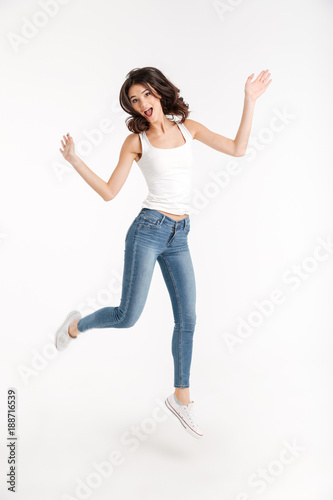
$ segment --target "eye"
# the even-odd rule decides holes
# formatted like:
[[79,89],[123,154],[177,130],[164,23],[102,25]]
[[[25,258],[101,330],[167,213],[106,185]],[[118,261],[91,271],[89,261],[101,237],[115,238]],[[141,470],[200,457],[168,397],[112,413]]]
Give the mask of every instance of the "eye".
[[[148,90],[145,95],[145,96],[149,96],[151,94]],[[132,101],[132,103],[135,103],[137,100],[135,97]]]

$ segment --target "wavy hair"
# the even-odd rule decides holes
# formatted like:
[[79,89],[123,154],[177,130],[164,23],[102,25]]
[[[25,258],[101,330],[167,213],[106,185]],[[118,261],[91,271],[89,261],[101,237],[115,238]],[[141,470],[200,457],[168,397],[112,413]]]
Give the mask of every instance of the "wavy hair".
[[126,79],[121,88],[119,96],[120,105],[125,112],[132,115],[124,120],[129,130],[134,133],[139,133],[149,129],[149,121],[145,119],[142,115],[137,113],[133,108],[128,94],[130,87],[134,84],[139,84],[143,85],[149,89],[153,95],[157,98],[156,92],[161,96],[160,101],[164,115],[181,116],[180,123],[183,123],[190,113],[189,106],[179,95],[180,89],[170,82],[160,70],[154,67],[133,68],[126,76]]

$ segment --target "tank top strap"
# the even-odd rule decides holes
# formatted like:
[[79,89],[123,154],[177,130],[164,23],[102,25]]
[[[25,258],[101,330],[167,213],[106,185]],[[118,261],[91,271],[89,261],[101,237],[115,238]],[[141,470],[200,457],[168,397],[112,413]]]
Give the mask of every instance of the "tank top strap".
[[178,125],[181,129],[181,130],[188,140],[191,141],[193,140],[193,138],[191,134],[184,124],[182,123],[178,123]]
[[142,152],[142,156],[151,148],[150,144],[148,140],[144,131],[140,133],[139,132],[139,136],[141,140]]

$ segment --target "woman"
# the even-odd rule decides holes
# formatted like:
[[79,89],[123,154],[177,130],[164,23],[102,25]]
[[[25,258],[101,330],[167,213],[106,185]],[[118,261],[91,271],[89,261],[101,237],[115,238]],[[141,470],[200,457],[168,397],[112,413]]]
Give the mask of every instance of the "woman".
[[[120,105],[131,116],[125,120],[128,128],[132,133],[125,139],[121,149],[118,163],[107,183],[93,172],[88,167],[75,153],[73,140],[69,133],[63,137],[61,153],[91,187],[106,201],[112,200],[117,195],[127,179],[134,160],[139,166],[146,180],[149,191],[140,211],[128,229],[125,240],[125,253],[121,300],[119,306],[102,308],[82,318],[78,311],[71,311],[56,333],[56,345],[59,350],[64,349],[80,333],[93,328],[128,328],[134,325],[142,313],[147,297],[156,261],[158,262],[171,298],[174,318],[174,326],[172,342],[172,353],[174,361],[174,382],[175,392],[165,399],[166,405],[193,437],[200,438],[204,434],[195,421],[194,402],[190,401],[189,384],[194,331],[196,322],[196,288],[194,272],[188,242],[188,234],[190,230],[190,209],[192,178],[192,140],[196,139],[216,150],[231,156],[245,156],[252,122],[255,101],[266,89],[270,83],[268,70],[262,71],[252,83],[253,74],[246,80],[244,107],[240,127],[234,140],[212,132],[201,124],[188,118],[190,108],[179,95],[179,89],[172,84],[161,71],[153,67],[143,67],[129,72],[120,92]],[[167,116],[180,116],[179,123]]]

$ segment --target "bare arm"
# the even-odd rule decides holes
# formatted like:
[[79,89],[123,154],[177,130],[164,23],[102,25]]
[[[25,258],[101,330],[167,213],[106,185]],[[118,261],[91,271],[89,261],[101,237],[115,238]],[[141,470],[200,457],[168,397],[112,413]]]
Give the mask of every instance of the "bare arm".
[[250,75],[247,80],[245,86],[244,106],[240,124],[238,131],[234,140],[213,132],[200,123],[187,119],[184,124],[191,130],[193,138],[198,140],[216,150],[235,157],[244,156],[246,152],[251,130],[255,103],[257,98],[266,90],[272,80],[267,81],[270,75],[267,70],[261,72],[253,83],[251,80],[254,74]]
[[206,127],[202,124],[191,119],[187,119],[184,124],[188,128],[192,135],[194,140],[196,139],[210,147],[218,151],[222,152],[231,156],[242,156],[237,154],[236,148],[235,141],[231,139],[217,133],[213,132]]
[[251,80],[255,74],[253,73],[248,77],[245,86],[244,106],[240,125],[234,141],[236,150],[238,152],[238,156],[244,156],[246,152],[251,130],[255,103],[258,97],[263,94],[270,84],[272,80],[268,80],[270,75],[269,70],[262,71],[252,83]]
[[251,130],[253,118],[254,109],[255,105],[255,100],[253,100],[249,97],[245,96],[244,99],[244,104],[243,111],[239,128],[234,141],[235,149],[238,153],[238,154],[234,156],[244,156],[246,152]]
[[185,124],[189,121],[189,128],[191,127],[193,138],[198,140],[210,147],[216,150],[231,156],[238,157],[245,155],[250,134],[252,123],[255,101],[249,98],[245,97],[244,102],[244,107],[240,125],[236,136],[234,140],[213,132],[200,123],[190,120],[186,120]]
[[64,157],[75,169],[88,184],[93,189],[106,201],[112,200],[116,196],[127,179],[135,157],[137,153],[134,152],[135,146],[134,134],[132,134],[126,138],[122,146],[118,163],[107,183],[96,174],[77,156],[74,150],[74,143],[72,137],[68,134],[62,142],[64,150],[60,150]]
[[128,176],[132,166],[133,162],[137,155],[140,141],[137,134],[131,133],[125,140],[122,146],[119,157],[118,163],[113,171],[109,180],[107,183],[107,188],[108,196],[106,201],[112,200],[119,192],[124,184]]

